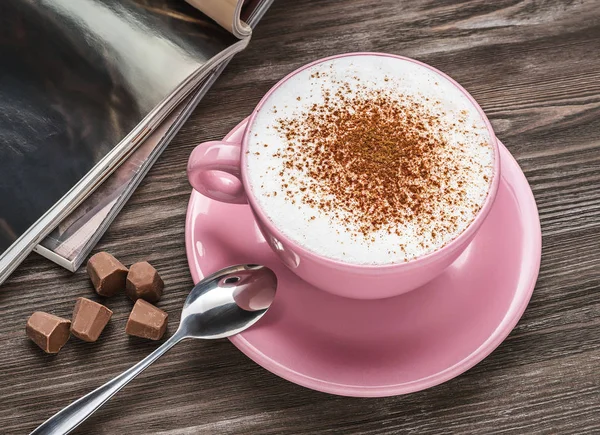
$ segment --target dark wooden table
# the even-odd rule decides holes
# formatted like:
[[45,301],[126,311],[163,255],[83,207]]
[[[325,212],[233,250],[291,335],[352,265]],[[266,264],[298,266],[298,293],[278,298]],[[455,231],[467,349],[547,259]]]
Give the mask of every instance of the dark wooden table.
[[[346,51],[385,51],[420,59],[450,74],[473,94],[487,113],[496,132],[522,166],[538,202],[543,232],[543,256],[540,276],[531,302],[518,326],[497,350],[472,370],[440,386],[407,396],[378,399],[343,398],[312,391],[278,378],[250,361],[227,341],[181,343],[78,429],[78,433],[132,434],[293,433],[518,433],[600,433],[600,5],[599,1],[452,1],[277,0],[260,24],[248,49],[236,57],[137,191],[95,250],[108,250],[128,264],[146,258],[158,267],[166,283],[166,294],[159,306],[170,313],[172,334],[179,319],[179,310],[192,283],[184,251],[184,220],[190,190],[185,173],[187,157],[197,143],[220,138],[251,111],[263,94],[285,74],[314,59]],[[123,330],[131,303],[122,297],[107,301],[115,315],[101,339],[92,345],[73,339],[57,357],[44,355],[24,337],[24,323],[33,310],[44,310],[69,317],[75,297],[94,295],[84,269],[73,275],[33,254],[0,289],[0,433],[26,433],[62,407],[129,367],[153,350],[158,344],[126,337]]]

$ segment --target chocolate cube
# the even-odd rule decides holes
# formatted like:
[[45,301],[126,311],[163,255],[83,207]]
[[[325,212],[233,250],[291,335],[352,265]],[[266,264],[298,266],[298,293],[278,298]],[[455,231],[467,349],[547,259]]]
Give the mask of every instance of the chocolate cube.
[[159,340],[164,334],[167,328],[168,314],[162,310],[156,307],[142,299],[138,299],[135,304],[126,325],[126,334],[154,340]]
[[155,303],[161,298],[164,286],[163,282],[155,268],[145,261],[132,264],[127,275],[126,291],[131,300],[135,301],[141,298],[147,301]]
[[103,305],[85,298],[78,298],[74,308],[71,326],[71,333],[75,336],[85,341],[92,342],[96,341],[107,324],[113,313],[112,311]]
[[114,257],[110,254],[105,252],[100,252],[91,257],[87,264],[87,271],[97,293],[103,296],[112,296],[121,290],[125,288],[128,269]]
[[28,320],[26,327],[26,335],[45,352],[55,354],[65,345],[68,340],[70,335],[69,328],[71,323],[69,320],[62,318],[43,312],[34,312]]

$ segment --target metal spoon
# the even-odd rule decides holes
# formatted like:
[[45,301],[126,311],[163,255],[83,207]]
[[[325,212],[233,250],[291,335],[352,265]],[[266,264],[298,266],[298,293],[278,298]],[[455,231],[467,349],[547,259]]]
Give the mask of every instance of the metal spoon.
[[255,324],[266,312],[275,297],[277,282],[275,274],[267,267],[256,265],[239,265],[226,268],[207,277],[196,285],[189,294],[184,305],[178,330],[156,350],[143,360],[120,375],[63,409],[34,430],[31,434],[66,434],[73,430],[122,388],[177,343],[186,338],[217,339],[232,336]]

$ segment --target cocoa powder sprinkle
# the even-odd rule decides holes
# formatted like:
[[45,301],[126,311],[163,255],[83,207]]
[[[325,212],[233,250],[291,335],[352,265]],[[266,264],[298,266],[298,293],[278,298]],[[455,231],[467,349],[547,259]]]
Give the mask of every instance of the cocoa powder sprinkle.
[[[454,216],[444,216],[444,209],[459,204],[470,204],[466,199],[467,193],[459,179],[461,160],[447,150],[453,145],[447,143],[446,134],[451,126],[441,121],[439,112],[432,111],[430,106],[410,96],[391,94],[381,90],[356,91],[350,87],[341,85],[334,95],[324,90],[323,103],[311,105],[310,110],[294,117],[277,119],[277,131],[288,144],[275,154],[283,163],[281,174],[286,197],[292,201],[298,200],[329,215],[348,230],[370,239],[373,233],[379,231],[399,235],[399,224],[411,224],[429,229],[427,236],[434,240],[442,234],[456,230],[458,223]],[[296,181],[292,176],[294,170],[308,176]],[[471,204],[473,216],[481,205]]]

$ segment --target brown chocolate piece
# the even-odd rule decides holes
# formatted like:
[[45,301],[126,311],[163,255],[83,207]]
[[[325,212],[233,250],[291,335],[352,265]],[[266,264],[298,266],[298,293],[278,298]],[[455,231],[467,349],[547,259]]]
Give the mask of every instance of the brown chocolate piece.
[[168,314],[162,310],[156,307],[142,299],[138,299],[135,304],[126,325],[126,334],[154,340],[159,340],[164,334],[167,328]]
[[125,266],[109,253],[104,252],[100,252],[91,257],[87,264],[87,271],[97,293],[103,296],[112,296],[121,290],[125,288],[128,270]]
[[71,326],[71,333],[75,336],[85,341],[92,342],[96,341],[112,316],[113,312],[103,305],[85,298],[78,298],[74,308]]
[[155,268],[145,261],[143,262],[139,262],[132,265],[127,276],[126,289],[127,295],[134,301],[141,298],[147,301],[155,303],[161,298],[164,286],[163,282]]
[[43,312],[34,312],[28,320],[26,327],[26,335],[43,350],[48,353],[58,353],[68,340],[70,335],[69,328],[71,323],[69,320],[62,318]]

